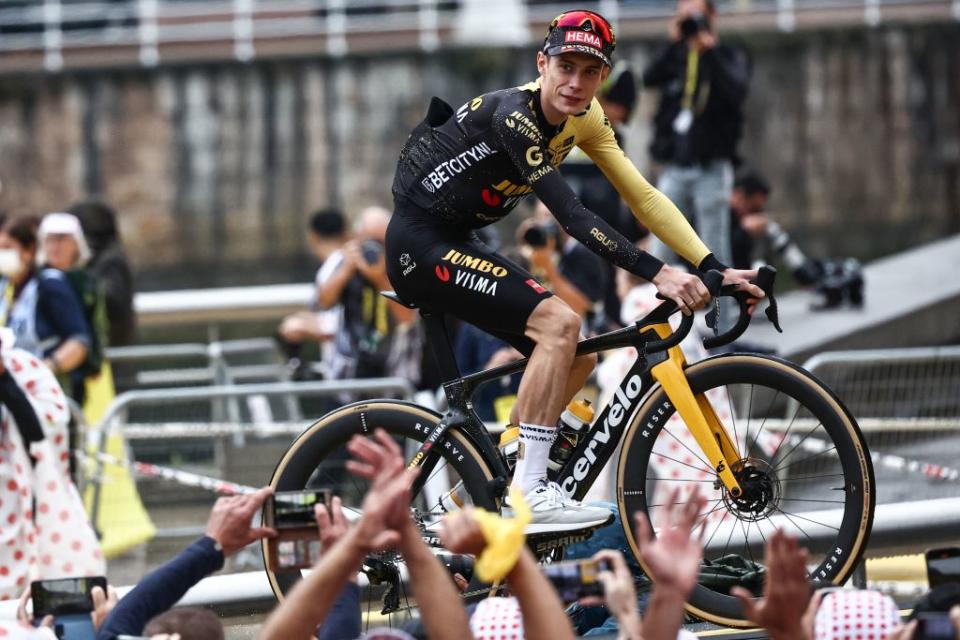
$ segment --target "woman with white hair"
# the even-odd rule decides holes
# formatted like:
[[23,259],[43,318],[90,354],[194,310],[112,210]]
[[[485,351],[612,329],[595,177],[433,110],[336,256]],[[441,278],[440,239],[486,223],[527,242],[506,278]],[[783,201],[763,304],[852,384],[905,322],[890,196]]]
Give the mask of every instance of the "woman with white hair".
[[[68,391],[75,398],[83,393],[82,375],[78,370],[84,364],[92,343],[91,331],[79,299],[64,272],[54,268],[39,268],[40,234],[33,218],[19,217],[8,220],[0,233],[0,286],[0,324],[10,327],[16,336],[16,345],[44,361],[62,380],[72,382],[73,389]],[[48,225],[44,230],[43,238],[52,233]],[[63,236],[62,228],[54,225],[53,229]]]

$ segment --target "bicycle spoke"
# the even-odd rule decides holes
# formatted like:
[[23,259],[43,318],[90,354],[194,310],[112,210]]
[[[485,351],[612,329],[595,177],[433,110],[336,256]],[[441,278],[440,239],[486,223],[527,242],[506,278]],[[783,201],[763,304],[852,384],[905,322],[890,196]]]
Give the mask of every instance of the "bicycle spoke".
[[[745,435],[746,439],[745,444],[749,444],[750,421],[752,414],[752,404],[754,392],[755,385],[751,384],[750,386],[750,390],[748,408],[746,415],[747,420],[746,433]],[[749,458],[749,448],[747,451],[747,455]]]
[[689,482],[708,483],[712,483],[715,481],[712,479],[693,479],[671,478],[663,478],[647,476],[648,481],[680,482]]
[[775,509],[779,512],[799,530],[811,543],[815,544],[815,540],[801,527],[792,519],[788,513],[779,508],[780,507],[775,506]]
[[813,480],[820,480],[825,478],[836,477],[842,477],[845,475],[842,473],[836,473],[834,474],[828,474],[808,476],[790,477],[787,478],[782,481],[785,485],[792,482],[806,481]]
[[[740,458],[739,445],[739,439],[737,429],[735,422],[733,418],[733,411],[732,404],[730,408],[731,420],[733,427],[735,436],[734,443],[738,450],[737,453]],[[730,392],[729,387],[724,390],[726,394],[729,402],[732,395]],[[706,394],[702,394],[705,399],[707,398]]]
[[802,443],[820,427],[822,426],[822,422],[818,422],[818,424],[813,427],[784,457],[780,459],[781,465]]
[[695,524],[692,530],[693,531],[701,527],[705,528],[710,515],[711,515],[723,507],[722,498],[714,501],[714,502],[719,503],[714,507],[702,515],[702,516],[698,523]]
[[821,503],[845,504],[845,500],[821,500],[798,498],[781,498],[781,501],[789,501],[804,502]]
[[777,467],[773,470],[777,471],[781,471],[795,465],[800,464],[804,462],[812,459],[829,452],[836,450],[836,446],[831,447],[831,448],[818,452],[807,457],[793,462],[788,465],[784,466]]
[[707,461],[702,458],[688,446],[682,441],[673,434],[664,426],[662,430],[669,435],[688,451],[697,459],[701,462],[708,468],[711,466]]
[[727,541],[725,545],[722,553],[720,554],[721,556],[726,555],[730,543],[732,539],[733,534],[736,528],[736,522],[734,525],[730,527],[730,533]]
[[766,411],[765,411],[763,419],[759,428],[758,428],[753,441],[747,449],[747,457],[749,457],[751,452],[756,444],[765,424],[767,418],[770,414],[774,404],[780,393],[780,390],[778,389],[771,400]]
[[791,515],[797,518],[811,523],[819,526],[823,526],[834,530],[839,532],[841,530],[837,527],[835,527],[826,523],[815,521],[800,515],[796,513],[788,512],[782,509],[778,506],[776,506],[775,509],[786,516],[790,516]]
[[[786,442],[795,422],[800,410],[801,405],[798,401],[794,414],[789,423],[787,429],[784,433],[782,443]],[[770,463],[773,467],[780,452],[778,446],[778,449]]]
[[748,522],[746,526],[745,531],[742,519],[740,522],[742,531],[744,529],[744,547],[747,555],[749,556],[752,563],[757,564],[755,559],[750,548],[749,533],[750,526],[752,525],[752,522]]
[[703,546],[705,550],[719,530],[726,518],[730,515],[728,511],[724,511],[723,514],[717,524],[710,536],[705,542]]

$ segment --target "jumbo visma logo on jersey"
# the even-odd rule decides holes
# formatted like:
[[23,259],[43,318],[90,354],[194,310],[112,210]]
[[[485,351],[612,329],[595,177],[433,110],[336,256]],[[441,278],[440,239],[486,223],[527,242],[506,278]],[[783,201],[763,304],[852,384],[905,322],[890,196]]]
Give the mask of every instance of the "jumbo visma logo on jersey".
[[502,278],[508,274],[508,270],[487,260],[461,253],[459,250],[451,249],[442,257],[442,261],[446,262],[485,274],[489,274],[497,278]]

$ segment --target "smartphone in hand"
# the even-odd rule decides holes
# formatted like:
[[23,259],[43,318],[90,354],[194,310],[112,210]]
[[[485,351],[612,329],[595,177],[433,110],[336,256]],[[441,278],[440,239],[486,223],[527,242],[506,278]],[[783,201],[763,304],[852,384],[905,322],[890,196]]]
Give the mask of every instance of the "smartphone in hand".
[[57,637],[63,640],[88,640],[96,636],[91,615],[94,608],[91,592],[94,586],[99,586],[107,593],[107,579],[103,576],[36,581],[31,583],[31,598],[35,624],[39,624],[46,615],[54,616],[54,626]]

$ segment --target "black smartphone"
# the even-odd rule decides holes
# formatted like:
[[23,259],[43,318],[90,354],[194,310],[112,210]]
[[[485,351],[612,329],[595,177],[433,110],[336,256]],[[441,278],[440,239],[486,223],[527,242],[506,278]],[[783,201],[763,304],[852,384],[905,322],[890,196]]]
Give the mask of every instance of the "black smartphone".
[[268,499],[267,512],[270,516],[266,525],[278,529],[296,529],[308,527],[317,528],[314,512],[315,504],[325,504],[329,510],[332,494],[329,489],[309,489],[301,491],[277,492]]
[[31,593],[34,621],[38,625],[46,615],[54,615],[55,634],[62,640],[88,640],[96,634],[90,614],[94,608],[91,592],[93,587],[100,586],[106,594],[108,580],[103,576],[94,576],[31,582]]
[[934,588],[943,584],[960,582],[960,547],[946,547],[927,550],[925,556],[929,587]]
[[914,640],[955,640],[957,633],[953,623],[946,612],[921,612],[916,615],[917,627],[914,636]]
[[583,597],[601,595],[603,594],[603,587],[597,578],[598,574],[602,571],[611,569],[608,562],[589,559],[551,564],[543,566],[543,572],[553,585],[564,602],[571,602]]

